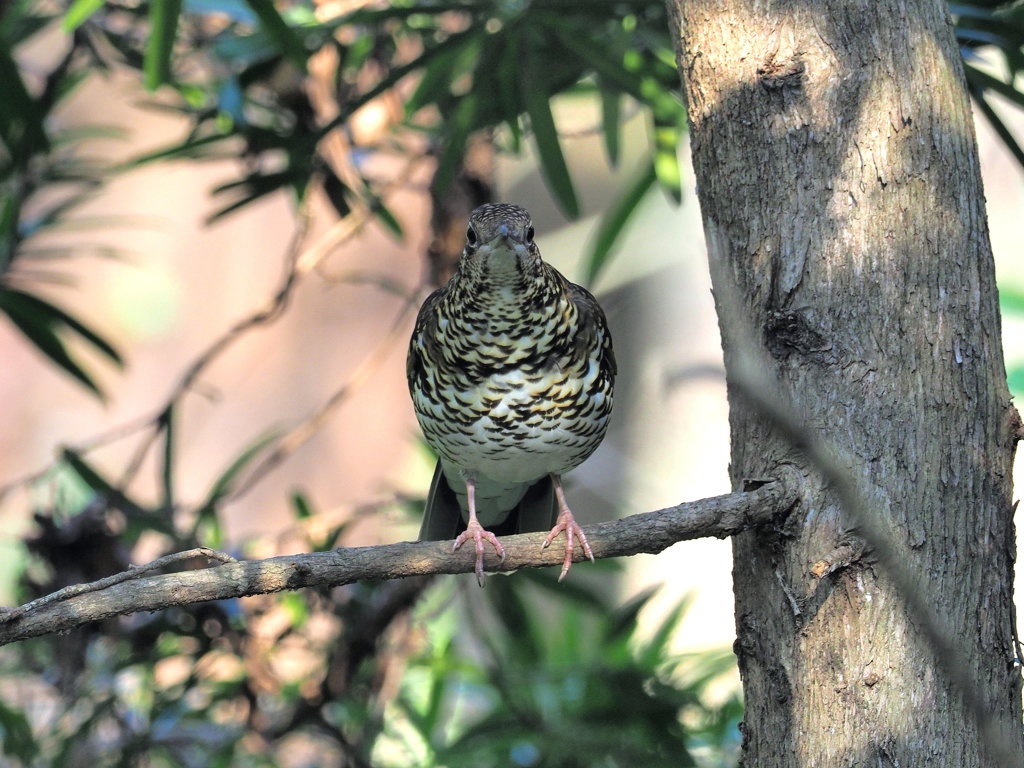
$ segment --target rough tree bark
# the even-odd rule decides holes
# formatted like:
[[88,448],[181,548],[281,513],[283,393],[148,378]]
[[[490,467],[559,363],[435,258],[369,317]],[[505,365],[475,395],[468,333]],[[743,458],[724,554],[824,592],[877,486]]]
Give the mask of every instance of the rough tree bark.
[[[743,344],[757,345],[766,361],[765,373],[803,420],[810,435],[836,446],[873,519],[886,531],[900,563],[909,567],[938,617],[953,627],[990,722],[995,722],[1016,765],[1024,765],[1020,675],[1013,646],[1011,462],[1021,426],[1005,384],[996,289],[974,135],[963,72],[946,7],[940,0],[794,2],[790,0],[668,0],[691,124],[693,156],[729,377],[735,382]],[[749,531],[734,538],[737,652],[745,690],[744,761],[746,768],[809,766],[987,766],[996,764],[972,716],[940,667],[883,563],[865,557],[846,564],[836,552],[857,553],[856,531],[846,530],[837,499],[817,470],[730,386],[733,483],[772,475],[780,465],[795,464],[807,475],[809,489],[784,530]],[[810,571],[823,558],[836,570],[819,580]],[[730,301],[743,322],[727,322]]]

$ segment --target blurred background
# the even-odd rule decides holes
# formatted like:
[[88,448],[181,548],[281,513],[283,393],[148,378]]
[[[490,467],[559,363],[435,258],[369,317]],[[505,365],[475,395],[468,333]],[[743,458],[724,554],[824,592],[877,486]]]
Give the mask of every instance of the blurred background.
[[[7,95],[4,226],[8,227],[0,344],[0,604],[10,605],[199,543],[250,557],[414,539],[434,460],[421,441],[404,380],[405,351],[417,307],[461,248],[467,211],[485,199],[516,202],[532,211],[543,257],[598,295],[611,323],[620,370],[612,431],[598,452],[568,479],[569,500],[583,525],[728,492],[728,415],[723,378],[694,371],[721,368],[721,353],[665,11],[649,4],[333,3],[278,5],[230,0],[124,4],[12,3],[2,13],[7,58],[25,89]],[[374,585],[177,609],[161,617],[128,617],[68,635],[0,649],[0,729],[7,758],[20,765],[547,765],[734,764],[741,707],[729,649],[733,636],[730,543],[703,539],[613,565],[577,565],[560,594],[545,573],[490,578],[482,593],[469,576],[408,585]],[[1004,302],[1004,339],[1011,386],[1024,391],[1024,277],[1019,256],[1021,100],[1014,84],[1023,36],[1016,15],[980,7],[957,16],[975,100],[992,240]],[[602,741],[602,718],[621,711],[626,690],[638,695],[636,752],[619,754]],[[539,733],[532,717],[561,723],[575,735]],[[547,636],[532,615],[558,617]],[[534,637],[516,648],[517,630]]]

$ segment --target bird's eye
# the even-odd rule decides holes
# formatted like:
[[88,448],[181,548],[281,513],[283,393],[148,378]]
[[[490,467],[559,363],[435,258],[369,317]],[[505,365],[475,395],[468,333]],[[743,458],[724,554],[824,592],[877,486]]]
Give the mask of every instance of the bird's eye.
[[475,231],[471,225],[467,230],[466,237],[468,244],[472,245],[476,244],[477,240],[477,236]]
[[526,242],[529,244],[533,242],[535,234],[534,227],[530,225],[526,232]]

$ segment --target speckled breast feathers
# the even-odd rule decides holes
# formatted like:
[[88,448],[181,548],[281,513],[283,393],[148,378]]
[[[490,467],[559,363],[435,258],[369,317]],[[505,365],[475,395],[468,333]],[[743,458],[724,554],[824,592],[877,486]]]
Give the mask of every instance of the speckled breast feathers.
[[511,486],[536,480],[550,473],[561,474],[581,464],[600,444],[609,423],[616,368],[605,316],[591,293],[569,281],[540,258],[528,212],[516,206],[503,204],[477,208],[470,220],[465,248],[452,281],[428,297],[419,313],[408,356],[407,372],[416,414],[428,443],[439,453],[445,472]]

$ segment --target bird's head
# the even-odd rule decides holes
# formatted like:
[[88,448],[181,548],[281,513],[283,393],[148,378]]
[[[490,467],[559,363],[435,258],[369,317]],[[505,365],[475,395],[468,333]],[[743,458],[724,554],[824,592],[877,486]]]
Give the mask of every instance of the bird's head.
[[476,280],[485,282],[494,288],[525,288],[540,275],[543,269],[539,251],[534,241],[534,230],[530,215],[524,208],[511,204],[486,204],[477,208],[470,214],[460,268],[464,275]]

